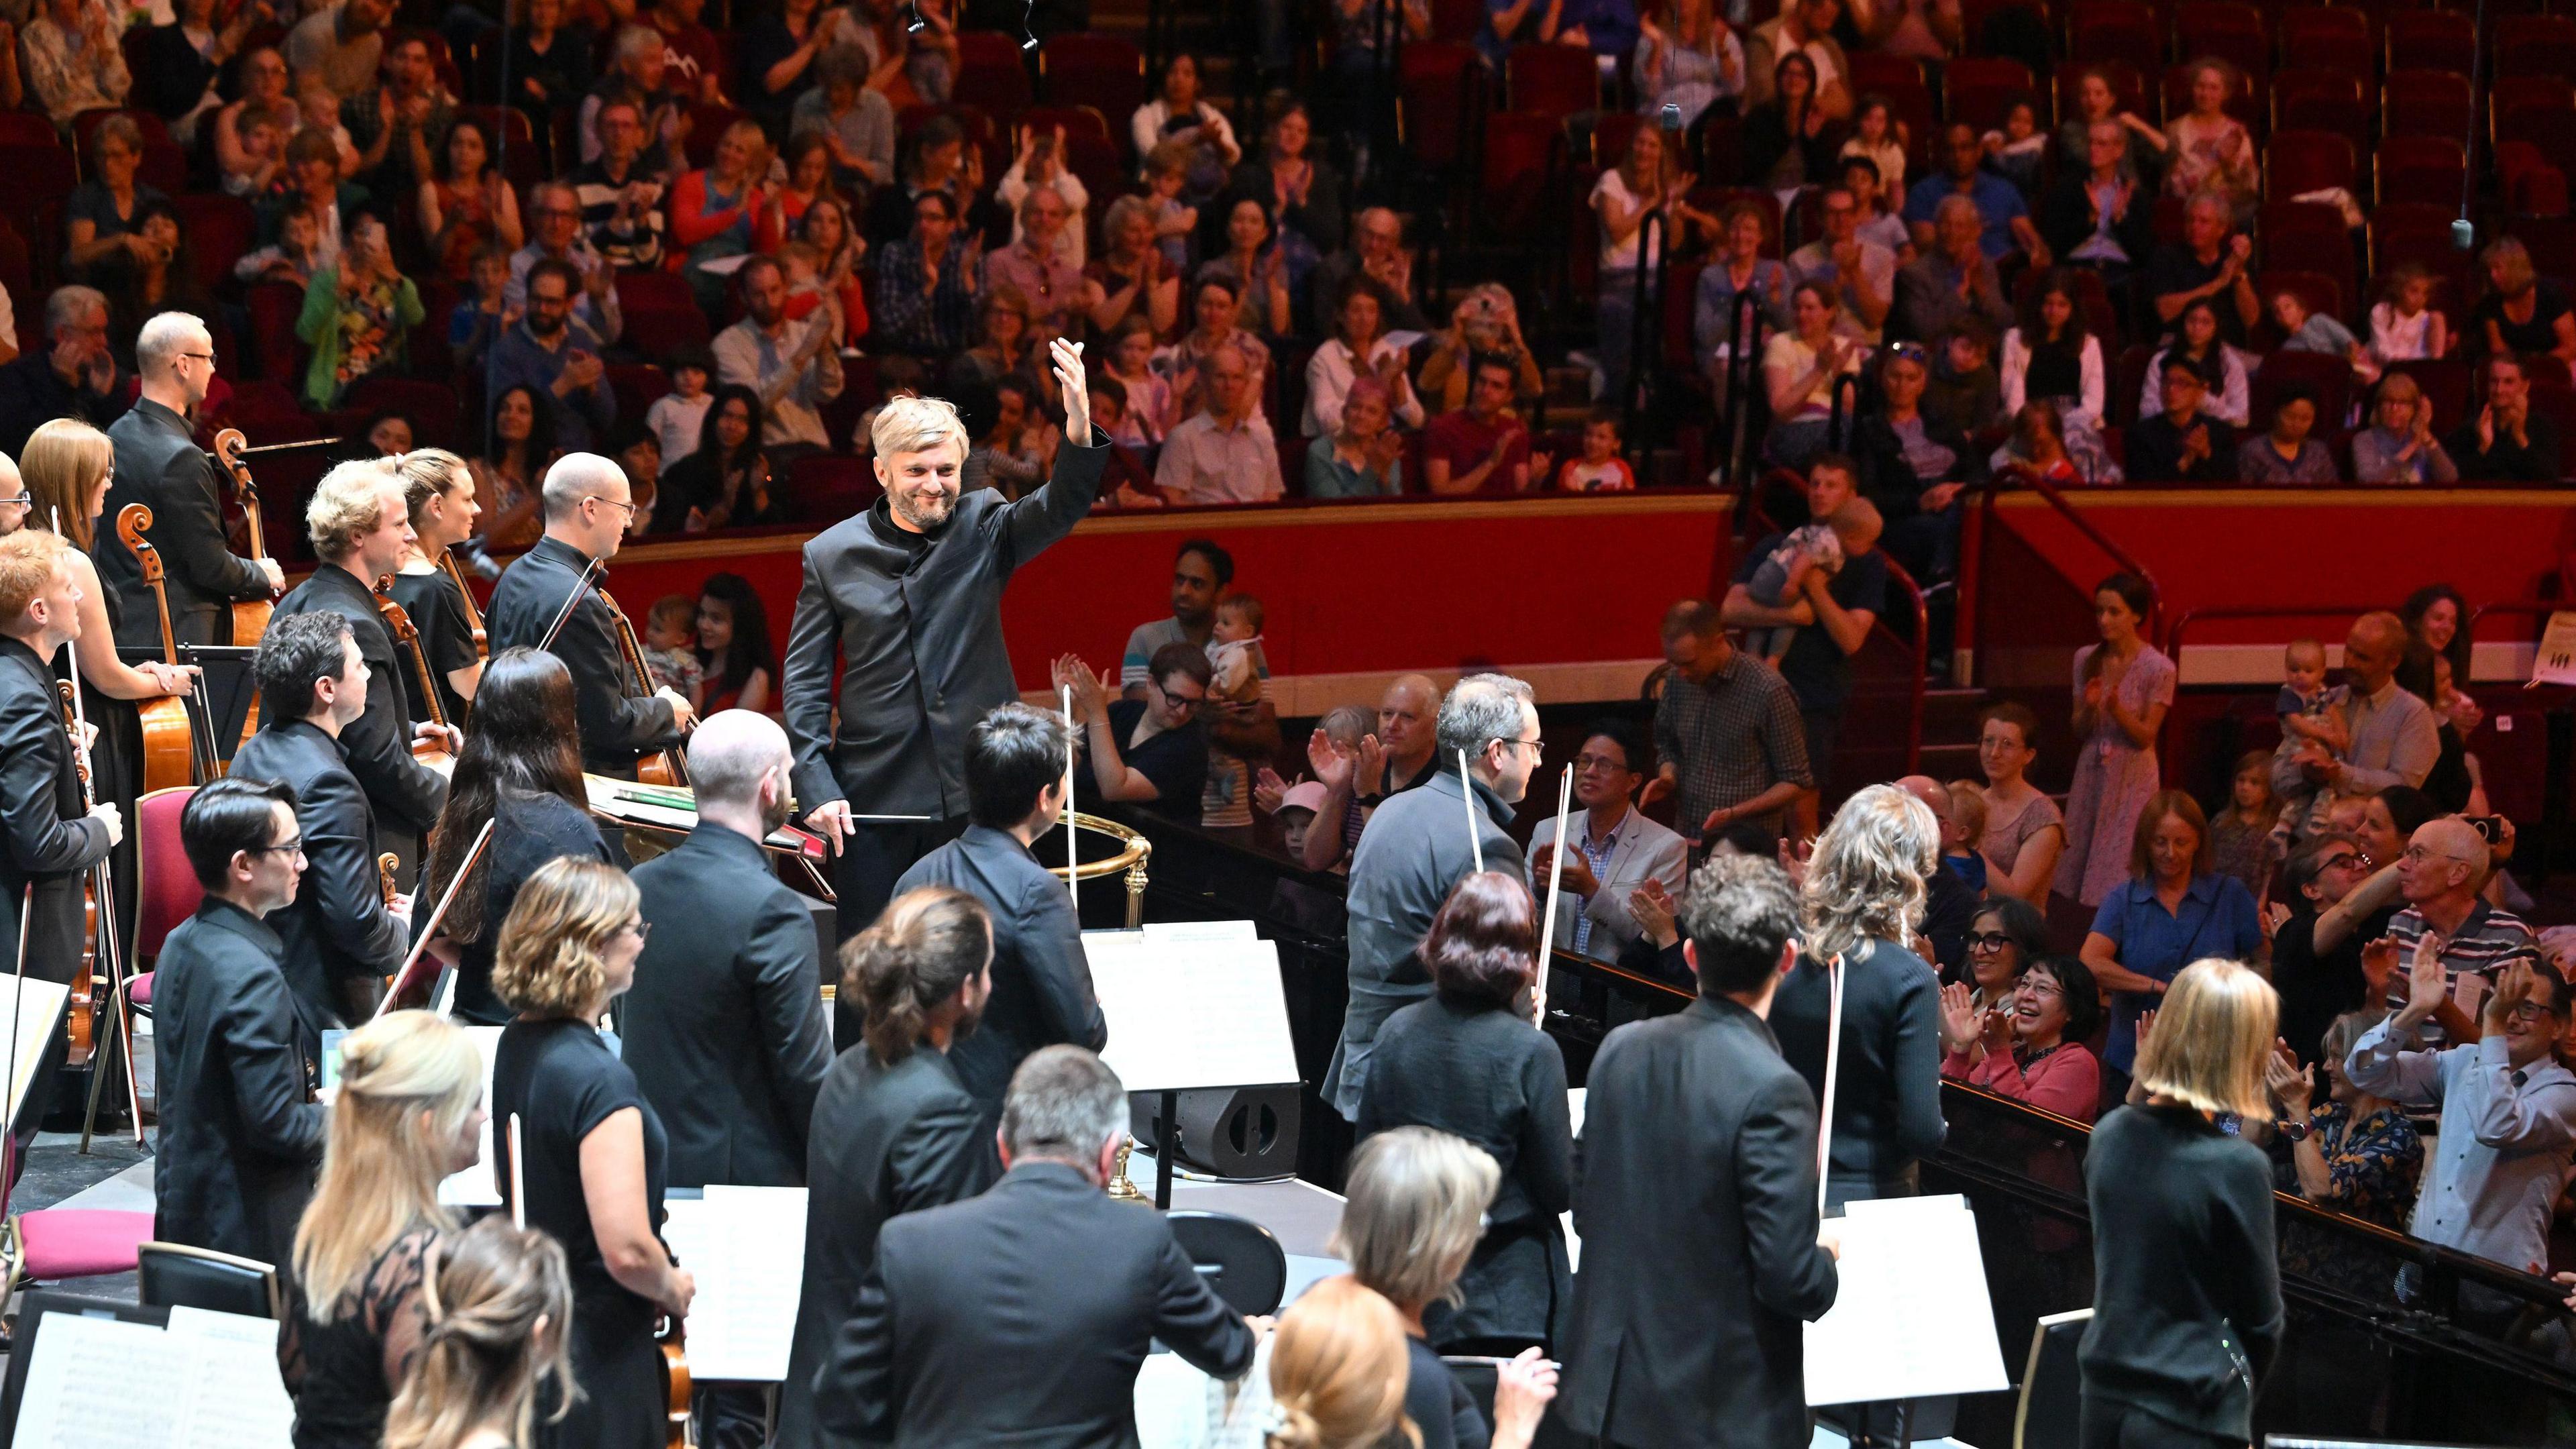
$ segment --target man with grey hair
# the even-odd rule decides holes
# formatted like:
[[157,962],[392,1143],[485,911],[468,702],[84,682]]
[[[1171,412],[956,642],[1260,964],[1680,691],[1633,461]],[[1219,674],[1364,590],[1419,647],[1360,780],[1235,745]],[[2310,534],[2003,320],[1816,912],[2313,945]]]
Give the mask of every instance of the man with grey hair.
[[[1899,271],[1889,335],[1929,343],[1951,327],[1973,316],[2000,332],[2014,324],[2013,310],[2000,284],[1997,268],[1981,244],[1985,223],[1976,202],[1963,195],[1945,195],[1930,209],[1930,240],[1916,260]],[[2011,184],[1991,177],[2008,192]]]
[[1311,273],[1308,285],[1312,315],[1321,319],[1336,316],[1341,299],[1354,279],[1365,276],[1377,281],[1387,294],[1382,324],[1387,331],[1430,332],[1433,328],[1418,299],[1412,255],[1405,250],[1403,220],[1394,210],[1381,206],[1362,209],[1352,221],[1352,245],[1321,261]]
[[1088,1050],[1056,1045],[1030,1056],[1012,1077],[998,1140],[1006,1174],[981,1197],[894,1217],[885,1223],[853,1317],[840,1331],[816,1383],[815,1420],[837,1439],[918,1449],[929,1446],[1010,1444],[1046,1449],[1137,1443],[1134,1388],[1138,1370],[1154,1340],[1212,1378],[1236,1379],[1250,1367],[1257,1338],[1248,1323],[1213,1292],[1160,1215],[1110,1200],[1104,1192],[1128,1121],[1128,1103],[1117,1075]]
[[[114,472],[103,515],[112,520],[128,505],[145,504],[154,516],[150,536],[165,565],[170,628],[178,643],[256,645],[256,639],[232,639],[230,603],[271,597],[283,587],[283,572],[274,560],[238,558],[229,551],[213,460],[194,442],[192,417],[216,374],[212,339],[202,320],[186,313],[164,312],[145,321],[136,343],[141,397],[107,432],[114,445]],[[112,528],[101,528],[93,553],[103,588],[115,591],[122,607],[115,638],[120,648],[156,649],[162,644],[160,602],[143,581],[140,563]]]
[[1521,799],[1541,754],[1539,725],[1530,685],[1505,675],[1482,674],[1461,679],[1440,706],[1435,729],[1437,769],[1424,785],[1390,797],[1369,817],[1352,858],[1348,888],[1349,1001],[1344,1026],[1320,1093],[1345,1119],[1356,1121],[1374,1041],[1387,1016],[1432,992],[1417,952],[1431,922],[1459,879],[1478,869],[1525,877],[1524,852],[1508,833],[1514,804]]
[[91,287],[72,285],[58,288],[48,297],[44,310],[45,348],[30,347],[0,369],[0,451],[16,457],[35,428],[56,417],[76,417],[105,429],[127,410],[125,377],[108,347],[108,309],[104,295]]
[[803,1186],[812,1108],[833,1055],[818,988],[824,978],[816,922],[804,899],[778,879],[763,843],[788,820],[792,762],[785,733],[773,720],[748,710],[726,710],[706,717],[688,741],[687,754],[698,822],[680,846],[634,869],[641,920],[650,928],[622,1016],[624,1055],[668,1135],[667,1179],[672,1186]]
[[[509,565],[496,585],[485,620],[491,651],[523,646],[552,652],[564,661],[573,682],[585,771],[632,779],[639,757],[676,746],[696,720],[689,701],[667,686],[657,690],[634,669],[620,643],[621,622],[589,576],[590,568],[615,557],[635,514],[629,481],[618,463],[596,454],[573,452],[554,463],[543,482],[544,533],[535,545]],[[547,636],[569,608],[560,629]]]
[[1836,1301],[1835,1240],[1819,1226],[1816,1148],[1820,1120],[1813,1091],[1782,1058],[1767,1023],[1775,994],[1797,958],[1798,900],[1780,866],[1756,856],[1718,856],[1693,875],[1678,915],[1700,994],[1683,1012],[1618,1027],[1602,1043],[1591,1069],[1573,1214],[1586,1248],[1560,1353],[1564,1368],[1560,1413],[1585,1442],[1638,1449],[1714,1445],[1804,1446],[1812,1435],[1802,1379],[1802,1324],[1820,1318]]
[[1206,401],[1201,410],[1172,429],[1158,459],[1154,484],[1169,502],[1183,505],[1274,501],[1284,494],[1275,440],[1258,403],[1258,372],[1241,350],[1229,344],[1218,347],[1204,364]]
[[873,429],[875,473],[886,493],[874,506],[809,540],[783,668],[783,716],[797,755],[796,792],[810,828],[830,839],[837,858],[840,928],[846,939],[871,924],[907,867],[964,830],[971,800],[965,771],[968,734],[996,707],[1018,697],[998,609],[1011,573],[1066,534],[1089,512],[1110,452],[1092,436],[1081,348],[1057,339],[1048,357],[1065,403],[1064,441],[1047,484],[1015,502],[992,490],[959,491],[968,438],[951,405],[900,393],[880,410]]
[[[610,260],[584,232],[585,212],[581,192],[576,184],[550,180],[531,188],[529,196],[528,242],[511,255],[511,276],[504,290],[504,309],[526,312],[530,273],[540,263],[551,259],[572,267],[577,285],[572,294],[571,317],[604,343],[615,343],[622,334],[622,315]],[[655,182],[655,194],[646,203],[660,198],[659,182]],[[657,212],[650,220],[658,227],[661,220]]]

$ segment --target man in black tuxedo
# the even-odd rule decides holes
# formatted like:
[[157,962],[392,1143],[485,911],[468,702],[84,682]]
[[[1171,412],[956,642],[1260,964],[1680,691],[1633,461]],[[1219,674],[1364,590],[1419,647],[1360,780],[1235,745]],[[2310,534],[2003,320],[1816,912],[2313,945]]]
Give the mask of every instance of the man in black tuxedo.
[[[802,582],[784,663],[783,716],[797,755],[796,793],[809,828],[831,840],[838,855],[836,894],[844,939],[871,923],[915,860],[959,834],[971,810],[963,767],[968,734],[989,711],[1018,697],[1003,637],[998,602],[1013,571],[1071,531],[1090,509],[1111,450],[1091,433],[1079,346],[1058,340],[1050,356],[1065,406],[1064,441],[1047,484],[1015,502],[992,490],[958,492],[969,439],[952,406],[937,399],[897,398],[880,410],[873,427],[876,475],[886,495],[868,511],[815,536],[804,549]],[[837,731],[833,714],[835,661],[840,669]]]
[[[164,312],[145,322],[137,342],[140,400],[107,429],[115,450],[114,474],[103,516],[112,521],[128,504],[146,504],[154,516],[148,535],[164,562],[171,627],[179,643],[252,645],[257,640],[231,638],[230,603],[271,597],[285,585],[282,570],[272,559],[246,559],[230,554],[214,463],[195,443],[189,416],[203,401],[215,373],[212,339],[201,319],[185,313]],[[157,650],[161,643],[158,605],[142,578],[140,563],[111,527],[101,527],[93,552],[103,587],[115,591],[121,603],[116,639],[120,647]]]
[[440,741],[451,753],[461,748],[461,734],[432,723],[412,724],[407,717],[395,641],[383,621],[374,589],[377,580],[394,573],[413,538],[402,480],[375,459],[339,464],[323,477],[307,508],[307,529],[320,562],[311,575],[278,603],[275,618],[326,612],[346,621],[366,670],[383,684],[365,691],[363,712],[342,729],[337,743],[373,812],[383,849],[415,862],[418,842],[435,824],[446,797],[447,779],[417,761],[409,748],[415,737]]
[[813,917],[801,897],[777,880],[761,844],[788,816],[791,762],[785,735],[775,721],[748,711],[726,710],[707,718],[691,737],[687,758],[698,810],[697,825],[678,847],[634,870],[642,920],[651,928],[621,1018],[624,1055],[668,1134],[667,1182],[676,1186],[803,1186],[812,1106],[833,1055],[820,997],[822,978]]
[[335,611],[276,616],[253,657],[261,697],[261,728],[237,750],[230,777],[283,783],[292,791],[308,870],[297,896],[271,916],[287,981],[308,1017],[324,1024],[363,1018],[383,980],[399,969],[409,941],[409,901],[399,897],[388,906],[381,886],[373,811],[344,754],[343,734],[362,717],[377,689],[347,620]]
[[599,571],[550,645],[544,639],[591,563],[615,557],[636,513],[628,480],[617,463],[595,454],[572,453],[554,463],[543,483],[544,535],[508,567],[496,585],[485,619],[488,643],[493,654],[510,647],[546,648],[565,663],[573,681],[585,771],[632,779],[640,756],[676,746],[696,721],[688,700],[668,687],[656,690],[631,667],[620,645],[616,618],[602,596],[607,570]]
[[1237,1378],[1251,1364],[1256,1337],[1243,1318],[1214,1294],[1160,1216],[1104,1195],[1129,1116],[1118,1077],[1086,1049],[1057,1045],[1027,1059],[1012,1080],[999,1140],[1006,1176],[981,1197],[894,1218],[879,1233],[876,1261],[816,1383],[816,1419],[829,1434],[899,1449],[1075,1449],[1137,1442],[1133,1392],[1138,1369],[1155,1339],[1213,1378]]
[[1800,909],[1784,872],[1761,857],[1719,856],[1692,877],[1680,914],[1700,995],[1684,1012],[1617,1028],[1603,1043],[1591,1070],[1573,1211],[1585,1248],[1565,1344],[1561,1413],[1585,1441],[1652,1449],[1726,1445],[1803,1449],[1812,1434],[1803,1395],[1802,1326],[1831,1308],[1838,1283],[1832,1238],[1820,1233],[1816,1165],[1819,1112],[1805,1081],[1783,1061],[1765,1020],[1778,983],[1794,962]]
[[937,848],[902,874],[897,894],[928,885],[954,886],[979,900],[993,919],[992,993],[978,1030],[957,1042],[950,1058],[967,1090],[983,1105],[988,1122],[998,1121],[1013,1074],[1027,1056],[1051,1044],[1068,1043],[1096,1051],[1106,1045],[1107,1029],[1090,976],[1069,891],[1035,857],[1030,845],[1062,818],[1066,727],[1060,715],[1013,701],[995,709],[973,728],[965,749],[965,787],[973,821],[959,838]]
[[[79,776],[50,661],[80,636],[80,587],[68,566],[58,534],[23,528],[0,539],[0,830],[7,837],[0,855],[0,966],[16,973],[22,932],[27,946],[26,970],[48,981],[69,982],[79,966],[84,923],[82,874],[102,861],[124,833],[119,809],[105,801],[83,811]],[[48,1083],[67,1051],[67,1038],[57,1031],[31,1082]],[[23,1165],[25,1147],[44,1111],[40,1085],[26,1114],[12,1164]]]
[[196,912],[169,935],[155,969],[155,1020],[161,1112],[154,1181],[156,1238],[280,1265],[285,1263],[322,1154],[326,1108],[310,1099],[318,1023],[302,1015],[280,967],[281,940],[264,919],[294,899],[305,867],[292,791],[285,785],[234,776],[198,788],[181,816],[182,847],[206,893]]

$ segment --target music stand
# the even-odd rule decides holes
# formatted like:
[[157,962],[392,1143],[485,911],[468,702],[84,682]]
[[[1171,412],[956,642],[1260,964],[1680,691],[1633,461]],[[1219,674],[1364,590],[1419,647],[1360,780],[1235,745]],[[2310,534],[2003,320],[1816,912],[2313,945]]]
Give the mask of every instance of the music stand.
[[1129,1094],[1157,1093],[1162,1139],[1154,1146],[1156,1209],[1169,1210],[1178,1134],[1179,1096],[1182,1091],[1296,1085],[1299,1081],[1274,943],[1265,940],[1168,942],[1148,939],[1142,932],[1088,933],[1082,940],[1103,1014],[1116,1025],[1102,1054]]
[[184,644],[178,645],[181,664],[198,666],[202,672],[193,698],[197,721],[210,725],[211,748],[218,766],[227,768],[243,736],[258,692],[252,666],[255,647]]
[[14,1445],[26,1382],[34,1356],[37,1337],[47,1312],[87,1316],[109,1316],[131,1323],[166,1329],[172,1311],[167,1307],[149,1307],[78,1296],[51,1290],[29,1289],[23,1293],[16,1326],[12,1337],[4,1382],[0,1380],[0,1445]]

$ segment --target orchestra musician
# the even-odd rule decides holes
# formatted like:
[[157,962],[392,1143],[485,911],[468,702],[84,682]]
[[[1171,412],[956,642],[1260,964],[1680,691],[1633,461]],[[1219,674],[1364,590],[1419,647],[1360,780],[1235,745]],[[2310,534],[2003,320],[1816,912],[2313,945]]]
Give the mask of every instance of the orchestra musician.
[[365,711],[340,734],[341,747],[374,812],[380,847],[410,861],[417,859],[418,837],[438,820],[449,782],[416,760],[409,745],[416,738],[444,739],[451,753],[461,746],[452,733],[426,721],[414,726],[406,715],[402,690],[395,683],[403,673],[395,642],[382,617],[374,591],[375,581],[396,569],[412,535],[401,481],[377,459],[337,464],[322,478],[307,507],[307,532],[320,562],[311,575],[277,603],[274,618],[326,611],[346,619],[369,673],[386,683],[367,692]]
[[[81,636],[81,587],[62,540],[47,531],[23,529],[0,539],[0,831],[6,831],[6,848],[0,856],[0,963],[54,982],[69,982],[80,967],[84,921],[82,874],[104,859],[123,836],[123,816],[114,803],[102,801],[83,812],[80,776],[51,665],[57,653]],[[55,1032],[31,1081],[46,1083],[66,1058],[68,1038]],[[23,1168],[24,1151],[43,1112],[40,1106],[25,1114],[10,1161],[12,1174]]]
[[431,1305],[421,1338],[421,1352],[386,1418],[382,1449],[516,1449],[527,1442],[527,1425],[542,1422],[542,1403],[565,1396],[571,1373],[565,1346],[574,1301],[565,1252],[542,1232],[520,1229],[495,1216],[463,1232],[436,1265],[436,1279],[423,1290]]
[[[114,478],[103,511],[110,518],[132,503],[146,504],[153,512],[152,540],[168,565],[166,584],[174,636],[181,643],[251,645],[257,641],[231,638],[231,602],[267,598],[284,586],[283,572],[274,560],[241,558],[229,552],[215,465],[193,440],[191,420],[216,374],[211,335],[199,317],[164,311],[143,323],[136,345],[141,397],[107,429],[115,450]],[[120,598],[116,642],[126,648],[159,649],[159,610],[134,555],[111,530],[101,534],[94,548],[99,574]]]
[[572,679],[561,659],[521,646],[496,653],[486,668],[444,809],[430,838],[424,892],[431,901],[442,899],[487,822],[493,825],[491,840],[469,880],[441,922],[440,933],[456,952],[455,1013],[470,1023],[498,1026],[511,1017],[493,990],[492,972],[500,926],[507,919],[522,885],[545,863],[562,856],[576,856],[622,867],[627,863],[619,842],[603,835],[590,814],[581,771]]
[[373,811],[349,764],[345,737],[377,691],[389,687],[364,661],[350,624],[339,612],[276,615],[253,657],[260,698],[261,728],[237,750],[230,777],[280,782],[292,789],[308,867],[302,890],[269,921],[282,943],[286,978],[309,1017],[323,1024],[364,1019],[382,980],[399,969],[410,938],[410,902],[400,898],[388,905],[380,881]]
[[[480,511],[470,470],[456,454],[432,447],[403,454],[388,465],[401,481],[414,537],[394,575],[391,592],[418,630],[422,652],[431,667],[443,717],[459,725],[466,719],[482,667],[472,604],[444,563],[450,549],[472,536]],[[412,660],[404,658],[400,672],[408,717],[418,721],[433,718]]]
[[500,1036],[494,1063],[495,1176],[507,1205],[565,1246],[576,1294],[570,1354],[580,1394],[549,1438],[569,1449],[661,1449],[666,1441],[666,1368],[652,1336],[656,1312],[684,1318],[694,1294],[694,1281],[660,1242],[667,1142],[659,1117],[640,1091],[634,1070],[602,1039],[594,1023],[633,983],[637,958],[649,932],[637,912],[637,889],[623,872],[595,861],[559,858],[541,867],[522,889],[503,928],[492,984],[516,1015]]
[[[695,721],[695,710],[684,696],[666,687],[655,691],[629,664],[619,642],[619,624],[598,588],[606,573],[581,586],[584,570],[615,557],[635,514],[629,484],[619,464],[595,454],[573,452],[549,468],[543,485],[544,535],[508,567],[496,586],[486,618],[487,637],[494,652],[517,646],[546,649],[563,660],[574,681],[583,768],[592,773],[632,779],[639,757],[674,747]],[[579,584],[585,593],[550,644],[545,639]]]
[[986,1190],[997,1172],[983,1109],[965,1089],[949,1056],[954,1043],[974,1032],[991,992],[992,931],[987,913],[973,897],[948,887],[928,886],[898,896],[874,924],[842,948],[840,992],[865,1015],[864,1049],[845,1052],[832,1064],[814,1109],[809,1164],[810,1193],[803,1284],[786,1380],[781,1384],[774,1449],[819,1449],[823,1441],[814,1423],[814,1380],[841,1328],[854,1311],[883,1223],[895,1215],[968,1199]]
[[901,876],[898,893],[929,885],[952,886],[976,898],[991,916],[994,944],[991,996],[978,1029],[955,1044],[951,1059],[969,1093],[983,1104],[988,1124],[999,1119],[1012,1076],[1027,1056],[1051,1044],[1068,1043],[1096,1051],[1107,1043],[1107,1027],[1093,987],[1069,890],[1036,859],[1031,844],[1059,821],[1063,809],[1067,727],[1061,715],[1013,701],[994,709],[970,730],[963,771],[972,822],[958,838],[932,851]]
[[[969,438],[950,403],[900,394],[881,408],[871,429],[882,500],[808,541],[784,670],[782,710],[797,756],[796,794],[811,829],[834,844],[840,930],[845,940],[872,921],[915,860],[962,832],[971,809],[963,770],[969,732],[992,708],[1018,698],[998,612],[1002,591],[1013,571],[1071,531],[1090,510],[1111,450],[1093,442],[1080,346],[1057,340],[1049,352],[1065,408],[1064,440],[1047,484],[1015,502],[996,490],[958,491]],[[833,677],[840,670],[837,729]]]
[[1032,1449],[1135,1444],[1135,1377],[1154,1339],[1212,1378],[1238,1379],[1251,1364],[1256,1337],[1241,1315],[1214,1294],[1161,1215],[1111,1200],[1104,1191],[1126,1132],[1130,1108],[1118,1076],[1088,1050],[1059,1044],[1030,1057],[1013,1077],[1001,1129],[1002,1180],[979,1197],[898,1217],[882,1226],[875,1263],[816,1383],[816,1418],[829,1433],[900,1449],[1007,1444]]
[[277,1265],[289,1252],[325,1146],[325,1108],[310,1098],[321,1024],[303,1014],[281,966],[282,941],[265,919],[295,898],[305,866],[292,789],[282,784],[234,776],[198,787],[181,814],[182,847],[205,894],[195,913],[170,933],[156,963],[154,999],[159,1121],[154,1178],[156,1238]]
[[732,709],[708,717],[691,736],[687,754],[698,822],[680,846],[634,869],[642,919],[653,927],[619,1023],[624,1053],[669,1133],[669,1182],[676,1187],[804,1185],[808,1125],[833,1051],[819,993],[822,980],[815,921],[803,898],[783,884],[772,870],[762,841],[787,822],[791,761],[784,731],[766,716]]
[[453,1217],[437,1198],[442,1179],[476,1165],[484,1121],[482,1056],[462,1028],[425,1011],[396,1011],[371,1021],[341,1039],[337,1092],[330,1106],[320,1178],[293,1240],[292,1271],[281,1275],[287,1296],[278,1356],[295,1412],[293,1449],[377,1449],[383,1441],[387,1409],[430,1325],[423,1284],[436,1248],[456,1231]]

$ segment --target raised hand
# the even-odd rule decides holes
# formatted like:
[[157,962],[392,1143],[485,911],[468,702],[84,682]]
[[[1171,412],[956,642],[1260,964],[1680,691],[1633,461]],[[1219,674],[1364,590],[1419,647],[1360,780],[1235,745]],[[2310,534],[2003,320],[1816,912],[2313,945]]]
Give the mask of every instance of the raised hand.
[[2291,1121],[2303,1119],[2314,1095],[2313,1069],[2302,1066],[2289,1046],[2276,1038],[2275,1049],[2266,1062],[2266,1087]]
[[2439,941],[2432,931],[2428,930],[2418,940],[2408,967],[2408,1005],[2400,1014],[2415,1023],[2429,1018],[2449,996],[2449,983],[2442,966]]
[[[2496,984],[2494,992],[2484,1003],[2483,1019],[2486,1032],[2490,1034],[2501,1032],[2512,1019],[2523,1002],[2531,998],[2537,987],[2533,966],[2528,960],[2518,960],[2506,969]],[[2459,985],[2464,992],[2472,990],[2470,982],[2480,982],[2482,990],[2484,978],[2472,973],[2462,973]],[[2473,1010],[2476,1002],[2461,1002],[2463,1011]]]
[[2392,937],[2382,936],[2364,945],[2361,954],[2361,963],[2368,993],[2363,1004],[2368,1007],[2384,1001],[2400,964],[2398,943]]
[[1355,779],[1355,786],[1374,790],[1383,787],[1386,771],[1386,754],[1383,746],[1375,734],[1363,735],[1358,747],[1358,773]]
[[1532,1346],[1510,1361],[1498,1366],[1494,1408],[1494,1439],[1527,1444],[1534,1433],[1541,1414],[1556,1395],[1559,1370],[1557,1363],[1543,1358],[1539,1349]]
[[1328,790],[1341,791],[1351,789],[1357,766],[1357,752],[1332,740],[1323,729],[1317,728],[1310,736],[1307,748],[1308,760],[1317,780],[1325,785]]
[[1963,1051],[1979,1038],[1979,1013],[1974,1003],[1972,989],[1965,984],[1955,982],[1941,986],[1939,994],[1939,1027],[1944,1046],[1951,1051]]

